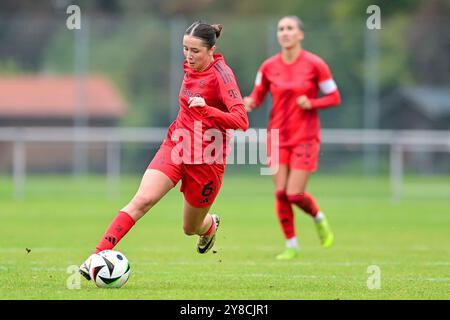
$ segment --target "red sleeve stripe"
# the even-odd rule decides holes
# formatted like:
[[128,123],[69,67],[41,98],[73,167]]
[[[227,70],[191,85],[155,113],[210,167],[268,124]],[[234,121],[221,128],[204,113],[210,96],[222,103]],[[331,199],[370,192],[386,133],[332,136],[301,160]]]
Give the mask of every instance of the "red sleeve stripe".
[[218,72],[224,83],[225,84],[226,84],[232,81],[231,76],[222,68],[221,63],[217,63],[219,64],[214,65],[214,67]]

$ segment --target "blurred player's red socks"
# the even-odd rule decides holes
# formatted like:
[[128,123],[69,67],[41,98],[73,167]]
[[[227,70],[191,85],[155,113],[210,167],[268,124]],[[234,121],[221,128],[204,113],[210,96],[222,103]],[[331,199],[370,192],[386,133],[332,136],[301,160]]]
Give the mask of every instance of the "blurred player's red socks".
[[291,204],[284,190],[282,191],[277,191],[275,195],[276,197],[276,210],[278,219],[281,227],[286,239],[290,239],[295,237],[294,216]]
[[203,234],[200,236],[206,236],[211,234],[215,231],[216,227],[216,225],[213,217],[210,214],[211,220],[211,225],[207,231]]
[[111,249],[115,247],[115,246],[125,235],[134,225],[135,223],[134,219],[128,214],[126,212],[120,211],[116,216],[108,228],[101,240],[98,244],[95,252],[97,253],[101,251]]
[[296,205],[301,209],[311,216],[315,217],[319,211],[319,208],[315,200],[309,193],[306,192],[302,193],[293,195],[289,195],[287,196],[290,202],[291,203]]

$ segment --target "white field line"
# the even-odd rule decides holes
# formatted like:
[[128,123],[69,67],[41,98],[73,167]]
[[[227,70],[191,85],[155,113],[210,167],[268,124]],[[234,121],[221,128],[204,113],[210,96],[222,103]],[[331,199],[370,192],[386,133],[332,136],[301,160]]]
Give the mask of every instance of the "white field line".
[[[236,265],[255,266],[273,266],[277,267],[286,266],[336,266],[346,267],[357,266],[371,266],[369,265],[389,266],[411,264],[408,262],[401,263],[399,262],[378,262],[374,261],[364,262],[361,261],[357,262],[354,261],[350,262],[315,262],[311,261],[307,262],[297,261],[290,261],[286,263],[282,262],[268,262],[268,263],[260,261],[256,262],[252,261],[232,261],[232,264]],[[142,265],[146,266],[169,265],[177,266],[200,265],[205,265],[205,261],[186,261],[158,262],[143,261],[134,263],[134,265],[138,266]],[[421,266],[446,266],[450,265],[450,261],[436,261],[438,262],[417,263],[414,265]],[[215,261],[208,261],[211,263],[215,263]]]
[[[365,266],[375,265],[382,266],[399,266],[407,264],[411,266],[410,262],[377,261],[342,261],[338,262],[318,261],[290,261],[286,263],[282,262],[244,261],[231,261],[232,265],[255,266],[272,266],[276,267],[293,266],[333,266],[342,267]],[[143,261],[141,262],[130,263],[136,266],[157,266],[162,265],[175,266],[204,265],[207,263],[214,263],[217,261],[171,261],[167,262],[153,261]],[[413,263],[417,266],[450,266],[450,261],[433,261],[435,262]],[[11,261],[4,261],[0,263],[0,267],[14,266],[18,263],[15,260]],[[48,265],[48,261],[31,261],[28,263],[32,266]],[[74,264],[67,261],[67,266]],[[224,259],[218,256],[217,259]],[[228,262],[227,260],[221,261]],[[25,262],[21,261],[19,262],[23,263]]]
[[[247,277],[262,278],[270,279],[271,278],[281,279],[279,278],[291,279],[295,278],[302,279],[315,279],[319,280],[326,279],[353,279],[356,281],[360,281],[362,277],[349,276],[344,277],[333,275],[305,275],[299,274],[283,275],[277,274],[255,273],[244,273],[240,275]],[[389,280],[400,281],[410,281],[433,282],[450,282],[450,277],[438,278],[423,277],[419,276],[413,278],[409,276],[390,276],[384,278],[383,282],[389,282]],[[49,268],[37,267],[33,267],[30,271],[39,272],[57,272],[66,273],[66,269],[53,267]],[[167,271],[159,271],[155,272],[152,272],[152,275],[173,275],[173,272]],[[236,273],[220,273],[220,277],[231,277],[236,278]],[[147,272],[136,270],[132,273],[144,275],[148,273]],[[8,268],[0,267],[0,271],[8,271]]]
[[[67,252],[81,252],[81,248],[63,248],[41,247],[37,247],[35,248],[31,248],[30,254],[37,253]],[[150,246],[150,248],[142,248],[138,250],[141,252],[150,252],[156,254],[161,253],[174,252],[178,252],[180,249],[172,246]],[[344,246],[340,246],[336,248],[346,253],[348,251],[354,252],[359,251],[367,252],[368,248],[366,247]],[[0,253],[27,253],[25,247],[21,248],[15,247],[11,247],[9,248],[0,248]],[[261,252],[270,252],[279,250],[280,246],[259,246],[251,249]],[[237,250],[242,251],[244,247],[234,246],[224,246],[217,248],[217,251],[228,250]],[[434,249],[426,246],[425,246],[414,246],[409,248],[410,251],[426,251]],[[377,250],[384,251],[387,249],[384,247],[370,247],[371,250]],[[311,249],[307,250],[311,252]]]

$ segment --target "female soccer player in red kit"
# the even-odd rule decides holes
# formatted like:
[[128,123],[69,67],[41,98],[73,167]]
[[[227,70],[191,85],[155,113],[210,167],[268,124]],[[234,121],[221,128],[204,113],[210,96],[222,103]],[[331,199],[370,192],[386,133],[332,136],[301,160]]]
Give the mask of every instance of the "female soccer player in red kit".
[[[181,191],[184,195],[183,228],[186,235],[199,235],[197,251],[202,254],[208,252],[214,244],[216,232],[219,225],[219,216],[208,213],[220,189],[225,168],[226,153],[217,152],[214,159],[206,159],[204,150],[212,143],[203,138],[208,131],[218,132],[220,140],[225,141],[228,129],[247,130],[249,124],[246,110],[235,78],[232,71],[227,65],[222,55],[215,54],[215,43],[221,32],[222,26],[195,22],[187,29],[183,38],[184,64],[184,77],[179,96],[180,109],[177,118],[169,127],[167,136],[145,172],[138,190],[130,202],[119,212],[96,247],[95,253],[114,248],[117,244],[134,225],[143,216],[171,189],[181,180]],[[90,280],[89,272],[90,257],[80,267],[80,273]],[[224,141],[220,146],[222,152],[227,149]],[[180,162],[180,151],[184,154]]]
[[[279,221],[286,240],[286,250],[276,258],[282,260],[295,258],[298,254],[299,249],[295,232],[293,210],[291,206],[295,205],[314,218],[319,236],[324,247],[330,247],[334,237],[324,214],[320,210],[313,196],[305,191],[309,175],[317,169],[320,141],[320,126],[318,110],[340,105],[340,95],[327,64],[318,56],[303,49],[301,43],[304,37],[302,21],[295,16],[287,16],[278,21],[277,36],[281,48],[281,52],[266,60],[261,66],[257,74],[254,88],[250,96],[244,98],[246,109],[250,111],[260,106],[267,92],[271,92],[273,103],[268,128],[268,148],[270,162],[270,129],[279,129],[279,139],[278,146],[279,156],[278,171],[272,176],[275,186],[276,210]],[[319,88],[324,96],[318,97]]]

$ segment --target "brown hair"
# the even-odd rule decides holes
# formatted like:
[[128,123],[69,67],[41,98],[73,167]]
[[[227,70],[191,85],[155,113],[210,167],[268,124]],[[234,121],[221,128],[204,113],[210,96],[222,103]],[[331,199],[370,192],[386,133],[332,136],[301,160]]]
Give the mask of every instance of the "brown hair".
[[285,18],[288,18],[293,20],[296,21],[296,22],[298,26],[299,30],[304,31],[304,28],[302,20],[297,16],[293,15],[289,15],[291,16],[285,16],[280,19],[280,21]]
[[219,38],[221,34],[221,31],[223,27],[221,24],[214,24],[212,25],[204,23],[200,21],[196,21],[186,30],[185,34],[196,37],[202,39],[206,47],[210,49],[215,45],[217,38]]

